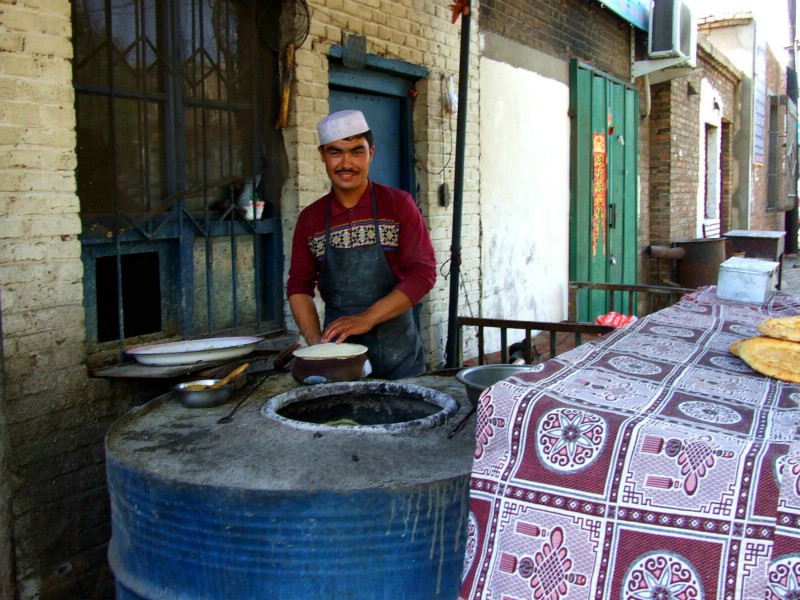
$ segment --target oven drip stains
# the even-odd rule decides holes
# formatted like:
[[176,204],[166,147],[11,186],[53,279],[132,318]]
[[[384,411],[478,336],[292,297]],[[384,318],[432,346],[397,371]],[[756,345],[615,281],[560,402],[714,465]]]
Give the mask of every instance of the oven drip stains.
[[[447,553],[446,544],[451,544],[456,548],[462,548],[466,538],[466,525],[469,503],[469,491],[458,479],[445,482],[442,486],[417,489],[392,499],[390,510],[390,518],[387,524],[386,535],[390,534],[393,524],[399,519],[403,524],[402,537],[415,541],[418,535],[424,535],[429,544],[428,556],[429,560],[437,559],[437,568],[436,585],[437,593],[441,593],[442,576]],[[459,519],[455,526],[456,537],[450,539],[450,525],[447,521],[448,514],[445,507],[455,498],[460,506],[458,511]],[[428,527],[423,533],[419,531],[421,511],[422,507],[428,507],[433,513],[426,515]]]

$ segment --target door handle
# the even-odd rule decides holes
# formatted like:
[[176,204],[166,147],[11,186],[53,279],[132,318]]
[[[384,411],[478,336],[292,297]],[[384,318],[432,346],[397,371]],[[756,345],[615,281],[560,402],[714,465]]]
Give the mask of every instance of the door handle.
[[616,224],[616,204],[612,203],[608,205],[608,228],[615,228]]

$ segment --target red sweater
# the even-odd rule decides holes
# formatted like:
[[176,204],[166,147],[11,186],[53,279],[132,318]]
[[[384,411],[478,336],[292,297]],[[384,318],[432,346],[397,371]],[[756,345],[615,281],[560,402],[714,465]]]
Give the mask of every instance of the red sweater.
[[[374,231],[374,225],[371,196],[368,188],[355,207],[347,210],[331,192],[301,211],[293,237],[291,262],[287,287],[287,296],[302,293],[314,296],[325,251],[326,227],[326,208],[331,197],[331,244],[336,247],[351,248],[372,243],[368,234]],[[372,182],[376,193],[382,246],[389,265],[398,282],[396,288],[416,304],[432,289],[436,279],[435,254],[426,225],[418,208],[407,192]]]

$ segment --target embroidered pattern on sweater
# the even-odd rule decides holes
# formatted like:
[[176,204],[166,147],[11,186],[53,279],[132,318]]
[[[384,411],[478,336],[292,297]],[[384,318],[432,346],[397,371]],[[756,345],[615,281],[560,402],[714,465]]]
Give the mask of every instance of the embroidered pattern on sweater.
[[[362,221],[356,221],[331,228],[330,235],[330,242],[333,247],[347,249],[375,244],[375,232],[374,219]],[[381,244],[384,250],[396,250],[399,246],[399,224],[392,221],[378,221],[381,238]],[[311,250],[316,259],[321,259],[325,253],[326,232],[322,231],[314,234],[308,241]]]

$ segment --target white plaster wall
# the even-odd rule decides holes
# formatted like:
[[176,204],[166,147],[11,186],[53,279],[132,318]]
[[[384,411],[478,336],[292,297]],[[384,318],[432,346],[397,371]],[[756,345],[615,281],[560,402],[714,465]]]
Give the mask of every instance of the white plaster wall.
[[[480,125],[481,145],[480,171],[481,259],[482,286],[481,317],[551,321],[563,320],[567,315],[569,212],[569,89],[564,83],[497,61],[483,58],[480,71],[481,103]],[[497,337],[487,345],[487,351],[496,351]],[[509,343],[518,340],[509,336]]]
[[[751,15],[755,18],[760,35],[766,40],[778,60],[782,65],[787,66],[789,55],[783,50],[792,43],[789,27],[787,0],[689,0],[693,13],[699,20],[710,16],[721,17],[736,15]],[[752,31],[744,37],[750,36],[749,42],[746,38],[741,41],[745,48],[753,48]],[[752,65],[744,67],[737,65],[741,70],[748,72],[752,70]],[[718,48],[723,49],[715,39],[714,43]],[[744,58],[745,64],[748,59]]]
[[736,27],[713,28],[706,33],[709,40],[717,48],[740,70],[747,76],[753,78],[753,52],[755,44],[755,29],[753,24]]

